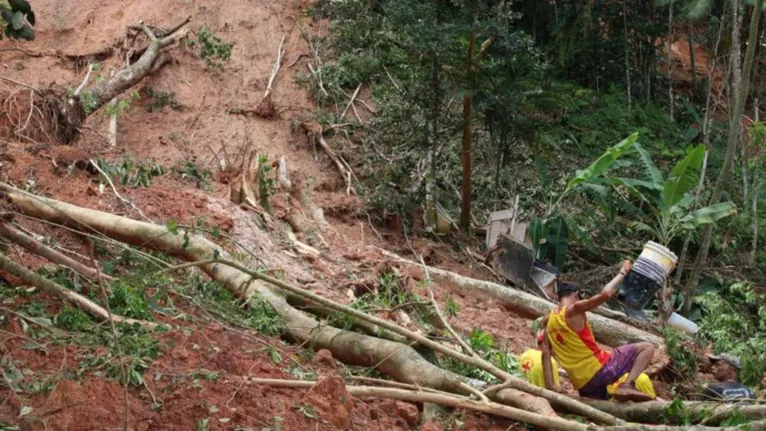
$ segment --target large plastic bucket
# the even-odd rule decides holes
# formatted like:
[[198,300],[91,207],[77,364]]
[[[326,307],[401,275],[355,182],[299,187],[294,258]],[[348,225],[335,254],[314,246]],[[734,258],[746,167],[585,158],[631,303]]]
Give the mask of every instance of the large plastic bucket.
[[691,334],[695,334],[699,329],[697,325],[693,322],[687,319],[676,313],[672,313],[666,322],[667,326],[671,327],[678,330]]
[[649,241],[645,245],[639,259],[642,258],[652,262],[658,265],[664,269],[666,275],[671,273],[677,264],[678,258],[674,253],[667,248],[655,242]]
[[660,288],[665,285],[667,278],[674,268],[678,260],[677,256],[665,247],[657,243],[650,241],[645,246],[641,254],[634,264],[632,270],[623,282],[618,292],[618,300],[635,309],[642,309]]
[[636,271],[631,271],[621,285],[616,298],[627,306],[640,311],[652,298],[655,294],[663,285],[658,283],[652,279]]

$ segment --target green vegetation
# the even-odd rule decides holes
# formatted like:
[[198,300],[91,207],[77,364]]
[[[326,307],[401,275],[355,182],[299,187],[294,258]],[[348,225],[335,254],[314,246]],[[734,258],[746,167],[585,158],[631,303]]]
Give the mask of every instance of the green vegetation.
[[766,298],[763,294],[758,292],[748,283],[741,282],[733,284],[720,292],[704,294],[697,298],[704,310],[704,315],[700,323],[700,331],[702,335],[713,343],[716,353],[727,352],[737,355],[742,363],[741,379],[745,384],[758,386],[766,371]]
[[[518,377],[522,377],[518,362],[518,358],[514,355],[508,352],[507,346],[497,346],[492,335],[480,329],[474,329],[471,333],[468,343],[473,350],[480,356],[510,374]],[[446,357],[439,360],[439,365],[456,373],[472,378],[488,381],[494,381],[495,377],[486,372],[467,365],[450,357]]]
[[145,108],[147,112],[156,112],[161,111],[168,106],[175,111],[179,111],[181,107],[180,103],[176,100],[176,96],[175,92],[167,92],[162,90],[158,90],[148,86],[145,91],[147,96],[151,99]]
[[198,188],[206,190],[210,188],[210,182],[211,172],[207,169],[201,168],[193,161],[187,160],[174,169],[180,175],[181,179],[188,179],[193,181]]
[[129,157],[124,157],[120,162],[112,163],[102,159],[97,159],[96,162],[101,170],[110,177],[115,184],[131,187],[149,187],[153,178],[164,175],[165,169],[159,164],[153,162],[147,163],[134,161]]
[[4,35],[8,38],[17,39],[21,38],[30,41],[35,40],[35,31],[33,27],[36,23],[36,17],[29,3],[25,0],[4,0],[0,5],[0,15],[4,22],[3,28],[0,32],[0,40],[2,40]]
[[204,60],[207,66],[212,69],[221,69],[224,63],[230,59],[232,50],[234,43],[224,41],[216,35],[207,27],[202,27],[197,33],[197,40],[188,39],[187,42],[190,47],[198,49],[200,57]]

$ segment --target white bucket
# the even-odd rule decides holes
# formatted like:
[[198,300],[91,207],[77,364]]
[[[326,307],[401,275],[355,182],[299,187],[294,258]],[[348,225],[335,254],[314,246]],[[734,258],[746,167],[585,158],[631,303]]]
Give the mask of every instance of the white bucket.
[[681,331],[691,334],[695,334],[699,329],[697,325],[693,322],[674,312],[670,316],[666,322],[668,326]]
[[645,244],[643,251],[640,256],[661,266],[666,272],[666,274],[670,274],[677,264],[678,258],[674,253],[667,248],[655,242],[650,241]]

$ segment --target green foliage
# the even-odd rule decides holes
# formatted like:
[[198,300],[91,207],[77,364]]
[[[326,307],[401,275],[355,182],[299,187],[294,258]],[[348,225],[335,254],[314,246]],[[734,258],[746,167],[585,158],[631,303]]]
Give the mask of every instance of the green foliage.
[[180,175],[182,179],[189,179],[195,182],[198,188],[207,190],[210,186],[210,180],[211,174],[209,170],[200,167],[194,162],[190,160],[185,160],[180,166],[175,168],[176,172]]
[[189,39],[187,42],[190,47],[198,48],[200,57],[204,60],[207,66],[212,69],[221,69],[226,62],[230,59],[234,42],[224,42],[221,38],[216,35],[207,27],[202,27],[197,33],[197,41]]
[[705,154],[705,145],[699,145],[688,150],[686,155],[672,169],[667,179],[663,180],[659,171],[646,150],[640,150],[641,159],[647,170],[647,181],[621,178],[613,178],[611,182],[613,186],[626,188],[633,197],[637,197],[651,209],[649,215],[642,211],[637,212],[645,220],[633,222],[632,227],[650,233],[655,239],[666,245],[679,236],[684,235],[703,225],[714,223],[735,213],[737,208],[730,202],[724,202],[697,209],[693,208],[694,198],[690,193],[698,181],[698,172],[702,165]]
[[105,108],[105,112],[107,116],[117,115],[122,112],[129,110],[132,104],[136,102],[140,99],[140,94],[136,91],[132,91],[128,98],[123,98],[115,103],[111,103],[107,104]]
[[78,309],[73,308],[65,305],[53,319],[54,324],[68,330],[78,332],[88,332],[94,328],[94,324],[88,315]]
[[284,322],[266,300],[259,293],[254,293],[251,297],[247,308],[243,308],[238,305],[237,300],[230,291],[211,281],[204,281],[200,276],[195,274],[187,279],[178,289],[194,297],[196,303],[223,319],[234,324],[254,329],[267,336],[278,336],[284,332]]
[[0,40],[3,40],[3,33],[7,38],[17,39],[21,38],[30,41],[34,40],[36,35],[33,27],[36,23],[36,17],[29,3],[25,0],[6,0],[0,4],[0,16],[5,22],[3,31],[0,34]]
[[684,403],[682,399],[674,399],[665,409],[662,415],[663,422],[672,422],[687,426],[691,425],[691,413]]
[[638,133],[634,133],[614,146],[609,148],[584,170],[578,170],[573,178],[568,181],[565,188],[555,201],[549,204],[544,218],[535,217],[530,224],[530,236],[538,258],[545,259],[553,263],[557,268],[564,268],[566,261],[570,231],[578,238],[582,239],[586,245],[590,245],[587,236],[572,218],[561,210],[562,201],[572,193],[581,189],[598,184],[609,169],[621,158],[630,153],[638,138]]
[[460,304],[456,301],[452,295],[448,294],[445,299],[444,304],[445,302],[445,312],[448,316],[453,317],[457,317],[460,310]]
[[696,298],[697,302],[701,304],[704,311],[704,315],[700,323],[700,334],[712,342],[716,353],[727,352],[738,356],[742,364],[740,379],[746,385],[757,385],[766,371],[766,297],[754,290],[749,283],[736,283],[728,287],[725,292],[704,294]]
[[258,194],[261,206],[265,209],[270,212],[271,208],[269,201],[269,197],[273,195],[276,191],[276,184],[270,173],[272,171],[272,167],[268,162],[268,158],[262,154],[258,159],[258,186],[259,190]]
[[109,304],[113,313],[127,317],[142,320],[152,320],[152,314],[150,311],[148,302],[142,289],[131,284],[123,279],[119,279],[110,284]]
[[86,90],[84,90],[80,93],[79,97],[81,104],[86,115],[88,115],[95,111],[98,105],[98,101],[92,93]]
[[[518,362],[518,358],[504,349],[500,349],[495,345],[495,341],[491,334],[480,329],[473,329],[468,343],[476,353],[499,368],[517,377],[521,377],[521,373]],[[487,381],[491,381],[495,380],[494,376],[484,371],[465,364],[462,362],[450,357],[440,358],[440,366],[461,375],[468,377]]]
[[103,159],[97,159],[96,161],[100,169],[111,177],[112,181],[121,185],[131,187],[149,187],[153,178],[164,175],[165,171],[161,165],[153,162],[147,163],[139,162],[137,163],[127,156],[119,162],[113,164]]
[[158,90],[148,86],[145,91],[148,97],[151,99],[145,108],[147,112],[153,112],[162,111],[164,107],[168,106],[175,111],[179,111],[181,107],[180,103],[176,99],[176,92],[167,92],[162,90]]
[[681,376],[692,375],[696,372],[696,365],[700,360],[695,350],[684,344],[686,339],[682,333],[672,328],[666,327],[664,330],[664,335],[666,350],[673,360],[672,365],[674,369]]

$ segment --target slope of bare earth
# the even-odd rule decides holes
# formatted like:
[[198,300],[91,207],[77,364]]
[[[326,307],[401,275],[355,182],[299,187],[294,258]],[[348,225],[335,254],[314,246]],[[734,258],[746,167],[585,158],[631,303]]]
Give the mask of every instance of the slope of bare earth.
[[[126,65],[121,49],[128,26],[140,21],[165,28],[191,15],[191,30],[207,27],[224,40],[234,42],[233,54],[222,70],[211,70],[188,46],[171,48],[173,61],[135,87],[141,98],[120,115],[116,149],[106,143],[107,117],[102,111],[89,116],[80,139],[72,146],[47,145],[25,140],[0,144],[0,179],[56,199],[141,219],[139,212],[119,199],[109,186],[99,188],[99,177],[75,163],[97,157],[116,163],[128,157],[135,163],[155,163],[169,169],[188,163],[213,172],[207,188],[174,172],[153,178],[149,187],[117,187],[117,191],[153,222],[193,225],[203,221],[206,227],[223,231],[254,253],[266,267],[284,269],[286,278],[333,299],[348,303],[347,287],[353,279],[377,278],[377,269],[387,264],[374,247],[383,246],[405,254],[408,249],[398,232],[375,232],[364,212],[363,199],[346,195],[342,179],[323,152],[316,153],[291,126],[314,109],[305,91],[295,83],[295,76],[306,72],[310,56],[300,28],[315,34],[327,33],[326,24],[302,17],[306,3],[293,0],[231,0],[214,2],[194,0],[36,0],[33,5],[38,16],[37,41],[22,44],[24,49],[44,54],[36,58],[17,51],[0,51],[0,75],[33,86],[55,85],[74,89],[83,80],[89,59],[101,62],[93,80],[101,79]],[[302,392],[247,384],[246,376],[288,378],[287,367],[298,366],[322,375],[336,375],[335,364],[301,359],[298,348],[254,334],[243,334],[221,326],[180,297],[177,305],[195,319],[179,323],[180,328],[161,336],[166,349],[144,374],[147,388],[132,389],[126,402],[119,384],[96,373],[73,378],[74,369],[90,352],[73,345],[47,345],[47,351],[25,349],[25,325],[17,316],[7,315],[0,338],[2,354],[24,373],[25,382],[49,379],[57,383],[50,390],[35,394],[0,388],[0,420],[30,429],[101,429],[122,427],[124,402],[130,407],[130,429],[193,429],[206,419],[208,429],[277,429],[275,418],[282,418],[282,429],[336,429],[332,420],[315,420],[300,406],[312,400]],[[229,184],[248,147],[272,161],[285,155],[292,176],[316,185],[315,201],[324,208],[330,225],[322,230],[329,258],[308,260],[293,252],[280,227],[279,213],[286,194],[278,190],[273,225],[264,228],[255,211],[229,202]],[[349,429],[506,429],[509,424],[482,416],[465,414],[421,424],[423,415],[411,404],[358,400],[349,413]],[[450,320],[464,334],[478,327],[492,333],[499,344],[518,354],[533,343],[528,321],[483,298],[455,297],[460,306],[459,317]],[[227,114],[228,109],[255,107],[261,98],[283,36],[286,49],[283,67],[275,81],[273,99],[280,117],[271,120]],[[467,275],[486,276],[464,255],[455,256],[448,246],[413,240],[414,248],[431,250],[433,263]],[[81,238],[29,220],[17,219],[26,228],[46,237],[56,238],[62,248],[86,255],[88,246]],[[179,109],[146,110],[158,91],[175,95]],[[32,268],[45,262],[12,246],[9,253]],[[276,362],[263,351],[264,343],[278,344],[285,354]],[[435,284],[436,297],[441,303],[449,292],[446,286]],[[419,281],[420,271],[401,268],[402,275]],[[190,378],[201,370],[220,376],[215,379]],[[21,87],[2,80],[2,90],[15,91]],[[54,311],[59,304],[43,295],[42,300]],[[416,295],[427,296],[414,282],[409,284]],[[221,161],[236,168],[222,172]],[[3,304],[11,308],[22,306],[19,301]]]

